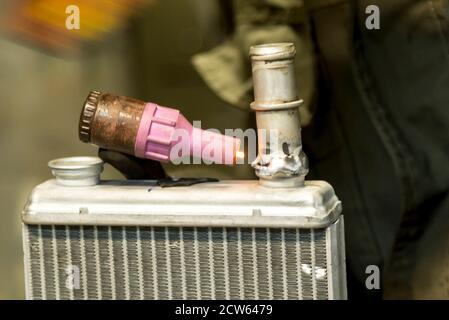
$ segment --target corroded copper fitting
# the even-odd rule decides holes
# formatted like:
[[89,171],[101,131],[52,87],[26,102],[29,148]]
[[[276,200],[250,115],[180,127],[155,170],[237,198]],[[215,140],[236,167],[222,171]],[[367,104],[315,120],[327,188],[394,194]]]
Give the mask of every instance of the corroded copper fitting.
[[130,98],[107,93],[103,94],[98,91],[91,91],[85,102],[80,116],[79,129],[79,137],[81,141],[94,144],[103,148],[118,151],[129,154],[134,154],[136,138],[142,116],[146,103],[142,101]]

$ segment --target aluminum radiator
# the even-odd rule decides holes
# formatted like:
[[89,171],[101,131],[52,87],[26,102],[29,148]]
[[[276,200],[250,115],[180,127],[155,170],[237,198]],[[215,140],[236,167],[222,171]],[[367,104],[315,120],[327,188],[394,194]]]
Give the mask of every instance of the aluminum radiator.
[[[56,179],[47,181],[34,189],[23,212],[26,289],[28,299],[346,299],[346,283],[343,221],[341,204],[330,185],[323,181],[303,181],[308,170],[306,157],[302,149],[298,109],[302,102],[297,96],[293,61],[296,51],[292,43],[278,43],[251,47],[250,54],[252,62],[255,101],[250,106],[256,113],[259,141],[259,155],[252,164],[260,181],[226,181],[202,183],[189,186],[161,187],[157,181],[99,181],[103,165],[99,158],[79,157],[53,160],[49,164]],[[83,110],[80,123],[80,136],[83,141],[91,141],[91,134],[102,136],[97,142],[109,141],[106,147],[114,147],[128,141],[126,152],[134,154],[135,141],[129,138],[141,116],[121,117],[122,124],[107,111],[103,119],[107,125],[94,125],[96,112],[98,93],[94,91]],[[175,141],[147,135],[149,128],[144,126],[143,141],[157,142],[159,148],[165,148]],[[126,115],[136,103],[126,104],[127,99],[116,97],[118,105],[108,106]],[[178,126],[177,121],[163,121]],[[163,129],[169,134],[174,127]]]
[[346,297],[343,227],[340,203],[327,183],[318,181],[307,182],[304,188],[272,189],[260,187],[256,181],[240,181],[208,183],[186,187],[162,188],[146,183],[117,181],[103,182],[93,187],[70,187],[58,185],[53,179],[35,188],[23,213],[24,249],[27,299],[342,299]]

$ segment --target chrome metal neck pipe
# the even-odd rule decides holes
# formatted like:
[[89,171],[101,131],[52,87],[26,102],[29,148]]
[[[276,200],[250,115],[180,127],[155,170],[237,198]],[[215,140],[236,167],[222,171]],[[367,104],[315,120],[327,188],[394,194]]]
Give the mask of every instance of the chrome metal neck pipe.
[[305,176],[308,172],[308,163],[302,148],[298,107],[302,105],[302,100],[298,100],[294,66],[295,48],[292,43],[275,43],[253,46],[250,50],[255,100],[250,107],[255,111],[258,130],[258,155],[252,164],[261,184],[272,187],[295,187],[303,185]]

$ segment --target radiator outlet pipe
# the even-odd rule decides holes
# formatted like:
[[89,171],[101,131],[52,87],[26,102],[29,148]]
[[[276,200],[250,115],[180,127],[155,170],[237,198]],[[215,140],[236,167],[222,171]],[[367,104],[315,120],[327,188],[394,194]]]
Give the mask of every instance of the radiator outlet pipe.
[[205,162],[231,165],[235,164],[240,145],[239,139],[194,127],[177,109],[160,106],[154,103],[149,103],[126,97],[92,90],[88,96],[81,112],[79,124],[79,139],[86,143],[91,143],[105,149],[117,151],[145,158],[163,162],[175,162],[187,156],[200,158]]
[[262,185],[270,187],[297,187],[303,185],[305,176],[308,172],[308,164],[307,159],[302,149],[301,132],[298,109],[302,104],[302,100],[298,99],[294,64],[295,48],[292,43],[273,43],[254,46],[250,48],[250,56],[251,60],[254,91],[254,100],[251,104],[251,109],[255,111],[258,131],[258,155],[252,164]]

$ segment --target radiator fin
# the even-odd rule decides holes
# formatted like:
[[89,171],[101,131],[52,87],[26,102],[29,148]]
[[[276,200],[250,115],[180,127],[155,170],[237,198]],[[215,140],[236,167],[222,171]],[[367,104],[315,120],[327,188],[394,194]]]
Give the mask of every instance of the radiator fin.
[[24,225],[28,246],[25,259],[29,272],[29,297],[33,299],[329,299],[328,271],[329,259],[326,249],[326,229],[223,228],[151,227],[66,226]]

